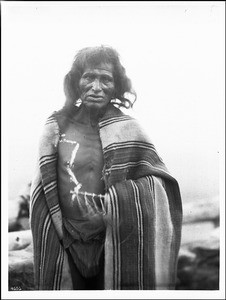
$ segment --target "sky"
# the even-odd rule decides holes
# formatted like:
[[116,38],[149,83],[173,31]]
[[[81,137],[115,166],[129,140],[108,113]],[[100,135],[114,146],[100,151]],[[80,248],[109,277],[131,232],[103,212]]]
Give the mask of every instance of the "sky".
[[[171,1],[97,2],[79,1],[37,2],[1,1],[2,43],[2,157],[4,204],[16,197],[21,190],[32,178],[37,157],[38,142],[46,119],[53,111],[61,108],[64,103],[63,80],[65,75],[69,71],[75,55],[78,50],[86,46],[110,45],[118,51],[122,62],[137,94],[137,100],[132,111],[128,113],[136,117],[147,132],[172,175],[179,181],[183,202],[219,197],[223,195],[224,153],[225,46],[225,28],[224,1]],[[202,295],[206,294],[206,299],[212,298],[212,294],[201,291]],[[23,294],[23,298],[31,296]],[[3,217],[7,220],[7,213]]]
[[137,100],[130,114],[136,117],[147,132],[173,176],[178,179],[184,201],[194,198],[213,197],[219,195],[219,159],[221,154],[224,94],[224,7],[218,2],[152,2],[116,2],[44,2],[4,2],[2,16],[2,58],[3,86],[2,97],[4,136],[7,147],[6,155],[8,163],[8,198],[13,199],[32,177],[36,163],[38,141],[46,118],[55,110],[61,108],[64,103],[63,80],[70,68],[77,50],[87,46],[109,45],[115,48],[119,53],[123,64],[137,94]]

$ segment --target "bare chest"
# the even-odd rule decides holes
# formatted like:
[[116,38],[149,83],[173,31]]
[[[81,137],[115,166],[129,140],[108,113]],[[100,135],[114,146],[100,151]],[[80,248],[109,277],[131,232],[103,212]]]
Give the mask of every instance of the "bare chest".
[[69,162],[72,166],[72,170],[75,175],[77,179],[82,185],[82,190],[99,193],[102,192],[104,187],[102,179],[102,172],[104,164],[102,148],[98,130],[97,128],[92,128],[84,126],[77,126],[74,124],[70,124],[68,128],[62,134],[59,143],[58,160],[58,164],[60,172],[64,175],[66,181],[68,177],[65,170]]
[[[61,136],[59,146],[59,157],[62,161],[66,163],[73,160],[73,164],[78,171],[81,168],[87,168],[97,166],[101,163],[103,163],[103,159],[102,148],[100,139],[99,134],[97,129],[91,129],[87,127],[83,127],[79,128],[71,124],[67,129]],[[77,145],[77,149],[76,154],[72,153]]]
[[97,128],[92,128],[72,123],[62,132],[58,146],[58,187],[60,199],[60,205],[64,216],[73,219],[83,219],[84,212],[80,210],[77,201],[72,199],[71,191],[73,191],[75,187],[75,181],[71,180],[71,175],[68,171],[68,165],[70,165],[70,169],[77,181],[81,186],[80,191],[97,194],[104,194],[104,183],[102,179],[102,172],[104,164],[102,148],[98,130]]

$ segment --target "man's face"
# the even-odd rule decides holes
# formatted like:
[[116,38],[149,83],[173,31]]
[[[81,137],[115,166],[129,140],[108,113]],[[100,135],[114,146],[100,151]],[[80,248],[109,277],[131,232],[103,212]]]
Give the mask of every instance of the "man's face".
[[115,91],[115,87],[113,75],[113,68],[112,64],[106,63],[102,63],[94,67],[86,67],[83,73],[79,82],[80,98],[85,106],[89,108],[95,108],[102,109],[106,107],[109,103],[113,97]]

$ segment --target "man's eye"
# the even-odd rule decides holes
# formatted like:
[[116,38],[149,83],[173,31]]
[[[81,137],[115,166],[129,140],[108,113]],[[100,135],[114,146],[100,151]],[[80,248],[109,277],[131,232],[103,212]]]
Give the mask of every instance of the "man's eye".
[[104,83],[112,82],[113,80],[111,78],[107,77],[103,77],[102,80]]
[[87,80],[91,80],[90,81],[94,79],[94,76],[92,75],[88,75],[88,74],[82,77]]

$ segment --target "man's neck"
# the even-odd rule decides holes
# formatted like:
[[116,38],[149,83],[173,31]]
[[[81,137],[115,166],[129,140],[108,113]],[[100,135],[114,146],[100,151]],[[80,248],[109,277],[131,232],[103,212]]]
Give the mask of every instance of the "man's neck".
[[74,120],[77,122],[84,124],[91,127],[95,127],[97,126],[100,119],[104,114],[106,112],[106,108],[103,110],[101,110],[93,108],[88,108],[85,106],[81,104],[76,115],[74,116]]

